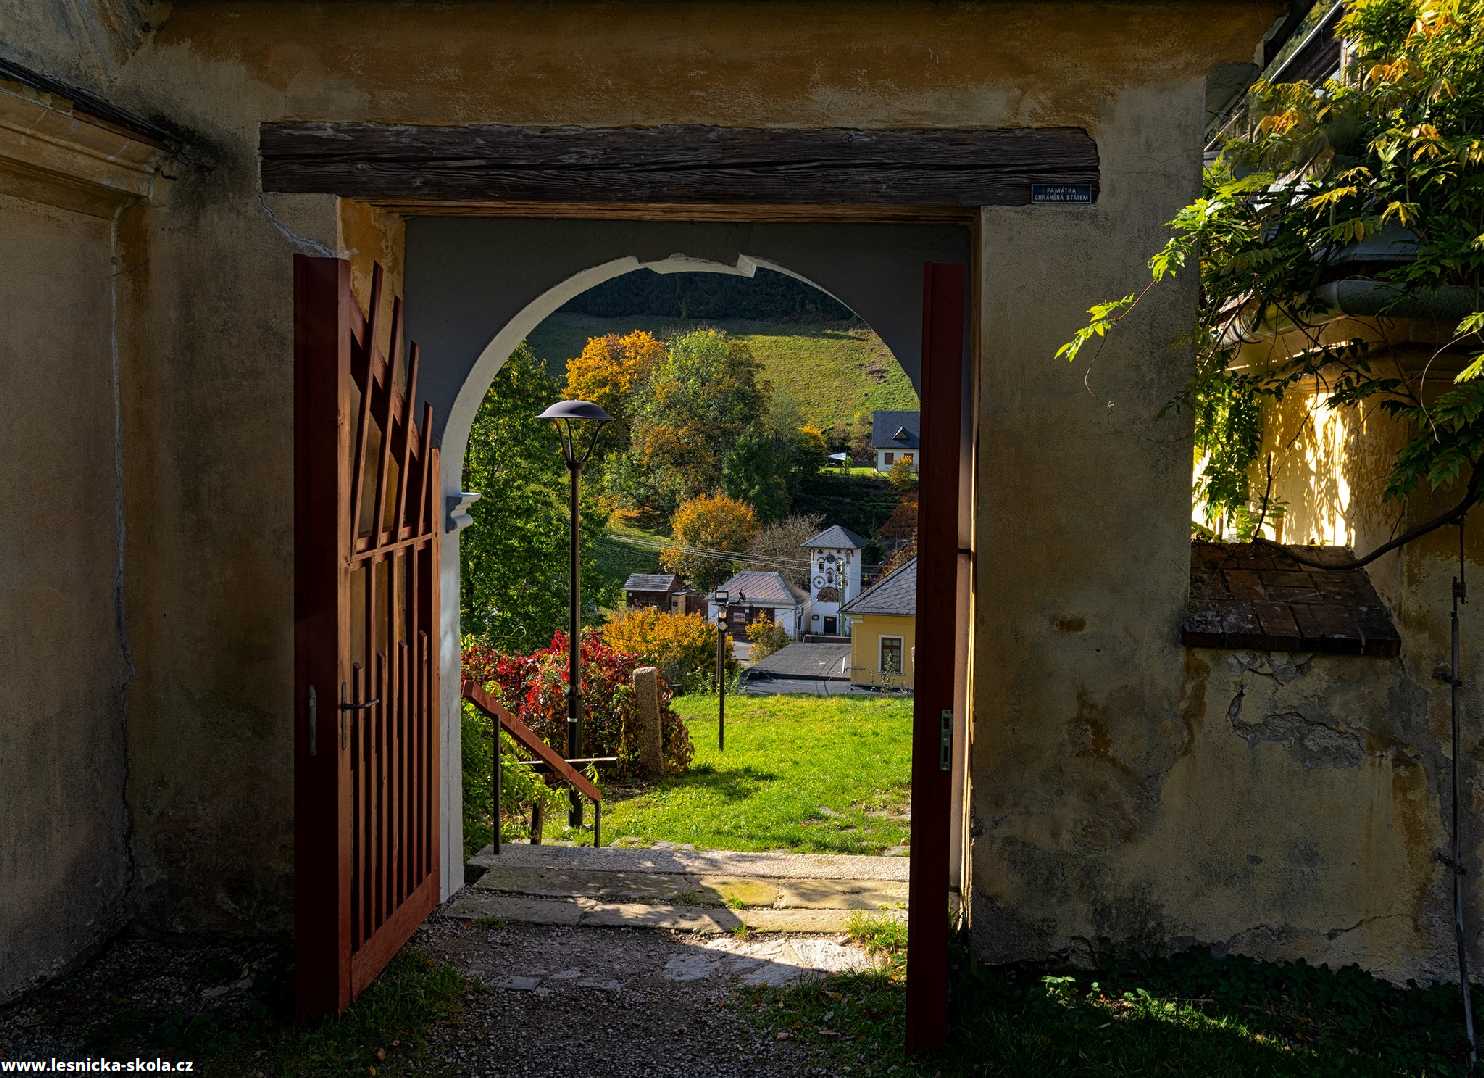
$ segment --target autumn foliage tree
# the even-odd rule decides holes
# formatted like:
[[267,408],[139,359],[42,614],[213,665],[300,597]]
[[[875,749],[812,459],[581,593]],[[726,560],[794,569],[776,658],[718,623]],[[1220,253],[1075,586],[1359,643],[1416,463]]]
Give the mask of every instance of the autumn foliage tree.
[[647,331],[635,330],[626,334],[610,334],[589,339],[580,354],[567,362],[565,395],[569,399],[588,400],[604,408],[617,422],[618,427],[609,434],[609,445],[626,444],[627,420],[637,392],[651,372],[666,354],[665,344]]
[[694,497],[680,505],[671,519],[673,542],[659,552],[661,564],[668,570],[686,577],[699,589],[709,592],[727,578],[735,569],[734,563],[725,556],[729,552],[741,552],[747,549],[758,529],[757,515],[749,505],[722,494]]
[[916,556],[919,499],[916,489],[905,494],[878,533],[878,539],[886,550],[887,557],[880,570],[880,575],[885,576]]
[[758,661],[780,650],[790,642],[784,626],[764,618],[759,618],[748,624],[745,635],[752,646],[751,657],[752,661]]
[[632,504],[645,506],[662,516],[673,512],[682,502],[723,488],[723,474],[727,460],[741,437],[765,419],[769,388],[759,380],[760,365],[746,345],[715,329],[701,329],[675,337],[652,370],[631,411],[631,434],[629,451],[614,455],[605,474],[605,483]]
[[809,555],[802,545],[824,529],[826,518],[822,513],[792,515],[761,527],[746,550],[754,558],[755,567],[779,571],[789,581],[800,587],[807,587],[809,576]]

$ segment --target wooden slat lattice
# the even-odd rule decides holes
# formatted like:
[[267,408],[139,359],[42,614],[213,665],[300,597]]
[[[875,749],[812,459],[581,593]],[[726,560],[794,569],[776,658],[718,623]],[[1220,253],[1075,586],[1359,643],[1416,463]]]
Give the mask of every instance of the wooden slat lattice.
[[[336,609],[319,631],[295,634],[301,669],[299,691],[324,702],[308,712],[316,737],[296,749],[296,799],[319,808],[301,818],[295,858],[301,878],[324,876],[313,867],[332,862],[339,876],[338,900],[321,882],[298,895],[300,1010],[305,1016],[341,1009],[372,980],[432,908],[438,895],[438,679],[437,662],[439,521],[433,510],[439,465],[430,406],[415,419],[420,357],[414,344],[403,364],[403,309],[379,265],[372,269],[369,310],[361,313],[351,292],[349,268],[337,259],[296,259],[296,567],[334,577],[335,588],[306,588],[296,616]],[[310,437],[327,427],[339,430],[338,440]],[[326,682],[329,670],[338,672],[338,692]],[[329,805],[336,811],[333,827],[322,815]],[[320,604],[310,612],[307,595]]]
[[[437,698],[431,693],[436,677],[427,641],[436,630],[430,598],[437,577],[435,520],[427,508],[436,478],[436,451],[431,444],[432,409],[425,407],[421,425],[413,419],[421,357],[414,343],[403,366],[403,309],[400,297],[386,297],[382,267],[373,266],[370,310],[352,330],[352,366],[361,404],[355,440],[358,466],[353,474],[353,536],[347,555],[352,594],[362,598],[361,662],[368,675],[355,735],[362,743],[353,756],[363,770],[357,783],[357,887],[361,902],[355,957],[374,964],[402,941],[392,942],[400,910],[432,880],[437,812],[431,801],[435,784],[431,746],[436,743]],[[380,336],[383,318],[390,322],[385,343]]]

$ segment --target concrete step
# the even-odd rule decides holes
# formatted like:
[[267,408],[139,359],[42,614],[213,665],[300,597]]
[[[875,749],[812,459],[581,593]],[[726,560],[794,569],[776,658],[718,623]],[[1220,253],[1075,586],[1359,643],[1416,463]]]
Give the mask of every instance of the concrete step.
[[499,856],[488,845],[471,859],[469,864],[488,870],[498,867],[525,867],[542,869],[569,868],[605,872],[673,873],[782,879],[837,879],[895,881],[906,882],[909,878],[909,858],[904,856],[876,856],[841,854],[807,854],[778,851],[756,852],[701,850],[679,845],[658,845],[651,847],[605,847],[545,845],[534,846],[527,843],[505,843]]
[[453,918],[573,926],[644,927],[712,934],[752,931],[768,933],[835,934],[845,931],[852,917],[864,912],[904,919],[908,890],[906,858],[700,851],[677,847],[637,849],[514,845],[506,845],[498,856],[488,847],[471,862],[484,874],[450,901],[444,912]]
[[502,867],[494,866],[473,885],[475,890],[541,897],[582,897],[605,901],[667,903],[698,906],[820,908],[867,910],[902,905],[907,901],[907,882],[858,880],[781,879],[676,873],[610,872],[565,868]]
[[[833,908],[734,908],[663,903],[610,902],[578,897],[556,898],[498,893],[468,887],[451,901],[443,913],[458,919],[568,926],[669,929],[707,935],[734,934],[743,929],[763,933],[816,934],[838,934],[844,932],[860,910]],[[877,915],[905,921],[904,909],[878,910]]]

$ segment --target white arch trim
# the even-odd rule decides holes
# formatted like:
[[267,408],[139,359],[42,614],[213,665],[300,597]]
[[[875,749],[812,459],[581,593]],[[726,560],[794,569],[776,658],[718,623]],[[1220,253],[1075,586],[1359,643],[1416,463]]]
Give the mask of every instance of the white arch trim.
[[676,253],[665,258],[646,262],[632,255],[614,259],[575,274],[537,296],[494,335],[475,361],[450,408],[440,447],[444,532],[441,545],[440,584],[440,763],[442,779],[441,837],[442,861],[441,898],[445,900],[463,886],[462,777],[461,738],[459,530],[470,522],[466,509],[479,493],[461,491],[462,469],[473,420],[494,378],[514,350],[545,319],[571,299],[611,279],[642,268],[661,273],[710,272],[752,277],[760,266],[792,277],[840,300],[813,280],[768,260],[741,254],[733,264]]

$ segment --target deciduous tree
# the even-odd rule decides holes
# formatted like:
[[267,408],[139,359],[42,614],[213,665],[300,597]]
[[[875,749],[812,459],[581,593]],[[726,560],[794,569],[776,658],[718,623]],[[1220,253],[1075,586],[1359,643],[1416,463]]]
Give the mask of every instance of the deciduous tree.
[[565,391],[567,398],[588,400],[603,407],[617,422],[608,435],[608,450],[622,448],[627,439],[627,420],[639,389],[665,354],[665,345],[647,331],[635,330],[626,334],[610,334],[589,339],[580,354],[567,362]]
[[632,409],[631,447],[622,459],[612,460],[604,475],[607,486],[630,503],[664,514],[672,513],[683,501],[723,488],[724,466],[740,438],[766,421],[769,388],[758,378],[760,366],[746,345],[713,328],[682,334],[669,342],[666,354],[654,367]]
[[824,529],[825,517],[821,514],[796,514],[761,527],[747,549],[747,553],[757,560],[752,563],[752,567],[776,570],[793,583],[801,587],[807,587],[809,576],[809,553],[802,548],[802,544]]
[[[542,645],[567,619],[568,553],[567,479],[554,429],[536,416],[557,396],[557,386],[535,355],[522,343],[496,376],[473,422],[464,467],[463,488],[482,494],[469,512],[474,523],[460,535],[462,629],[479,642],[505,651],[528,652]],[[584,504],[583,527],[585,576],[591,576],[593,543],[601,524],[590,504]]]
[[676,510],[671,522],[673,543],[660,552],[660,562],[669,571],[685,576],[699,590],[710,592],[735,571],[735,563],[726,555],[746,551],[757,530],[757,516],[749,505],[722,494],[700,496],[687,501]]

